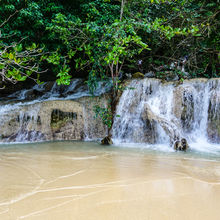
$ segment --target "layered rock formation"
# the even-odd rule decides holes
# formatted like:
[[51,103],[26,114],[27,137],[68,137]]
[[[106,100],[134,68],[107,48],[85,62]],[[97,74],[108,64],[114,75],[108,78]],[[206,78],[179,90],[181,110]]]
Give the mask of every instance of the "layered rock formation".
[[27,141],[38,141],[61,140],[75,140],[96,139],[104,137],[107,133],[107,129],[100,119],[94,117],[95,115],[93,109],[94,105],[107,103],[107,96],[103,96],[101,97],[85,97],[72,101],[68,100],[58,101],[46,101],[28,105],[14,105],[10,106],[10,111],[6,111],[1,117],[2,119],[0,123],[0,132],[2,141],[14,141],[18,142]]

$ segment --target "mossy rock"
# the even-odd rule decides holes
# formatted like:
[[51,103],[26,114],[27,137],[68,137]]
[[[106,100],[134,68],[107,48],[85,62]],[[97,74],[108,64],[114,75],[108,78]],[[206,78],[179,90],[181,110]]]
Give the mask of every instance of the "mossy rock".
[[106,137],[105,138],[101,140],[101,144],[104,145],[112,145],[113,143],[112,139],[108,136]]
[[136,73],[132,75],[132,78],[135,79],[143,79],[144,78],[144,74],[140,72],[136,72]]
[[61,129],[63,127],[69,122],[74,121],[72,120],[77,120],[77,113],[71,112],[64,112],[58,109],[54,109],[51,114],[51,124],[50,124],[53,131],[57,131]]
[[186,151],[189,147],[187,140],[184,138],[182,138],[181,141],[176,141],[174,145],[174,149],[177,151]]

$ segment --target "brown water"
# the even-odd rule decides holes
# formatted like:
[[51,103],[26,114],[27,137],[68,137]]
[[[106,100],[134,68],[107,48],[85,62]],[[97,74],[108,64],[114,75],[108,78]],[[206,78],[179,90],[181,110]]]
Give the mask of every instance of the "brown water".
[[220,220],[220,162],[214,158],[207,159],[202,156],[180,153],[157,153],[149,151],[103,147],[94,143],[66,142],[51,143],[24,145],[16,145],[0,146],[0,220],[10,220],[23,219],[32,220]]

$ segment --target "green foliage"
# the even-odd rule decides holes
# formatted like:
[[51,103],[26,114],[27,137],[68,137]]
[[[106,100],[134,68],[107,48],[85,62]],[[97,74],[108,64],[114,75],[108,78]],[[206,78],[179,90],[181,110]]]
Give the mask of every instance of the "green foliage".
[[[32,45],[26,48],[23,48],[22,44],[16,44],[16,43],[9,45],[11,46],[5,45],[2,41],[0,44],[0,75],[3,81],[4,80],[9,81],[13,83],[15,83],[18,81],[24,81],[28,78],[32,78],[34,80],[38,83],[40,83],[39,78],[39,73],[43,73],[45,71],[40,71],[40,69],[38,65],[37,64],[42,55],[42,49],[38,48],[36,44],[32,44]],[[35,78],[34,78],[30,75],[35,74]]]
[[[105,80],[111,76],[115,89],[118,89],[118,75],[126,71],[133,72],[138,72],[137,60],[143,60],[143,68],[146,72],[155,69],[161,65],[170,65],[174,60],[178,60],[187,55],[186,70],[194,77],[219,77],[218,67],[219,63],[219,0],[215,1],[203,0],[129,0],[125,1],[117,0],[67,0],[63,1],[45,0],[2,0],[0,6],[0,16],[1,44],[10,47],[0,57],[9,63],[26,61],[24,56],[22,61],[17,58],[18,54],[34,47],[43,49],[43,56],[31,57],[26,58],[38,67],[38,70],[49,69],[48,73],[42,76],[51,79],[57,78],[58,84],[69,84],[70,78],[82,75],[88,78],[87,82],[91,89],[95,90],[98,80]],[[9,67],[7,74],[16,80],[25,80],[24,75],[19,75],[18,70]],[[0,68],[4,70],[4,64],[0,63]],[[17,49],[13,47],[15,41]],[[155,59],[161,63],[156,64]],[[5,50],[2,45],[0,50]]]
[[96,117],[100,117],[103,123],[109,127],[107,128],[111,128],[112,124],[112,118],[111,105],[108,105],[108,107],[96,105],[97,106],[94,106],[95,117],[98,118]]
[[63,57],[58,51],[56,52],[48,54],[50,55],[46,55],[42,58],[44,59],[49,63],[55,65],[57,68],[54,70],[57,70],[58,74],[56,75],[57,79],[57,84],[59,85],[63,84],[64,85],[70,85],[71,75],[69,74],[70,68],[66,63],[69,61],[66,61],[65,57]]
[[[71,22],[67,17],[59,15],[54,21],[53,19],[54,24],[51,28],[68,47],[70,51],[74,51],[75,64],[77,69],[89,70],[89,81],[91,85],[93,81],[102,78],[106,75],[112,77],[113,83],[117,86],[117,78],[123,67],[132,63],[139,58],[143,59],[145,67],[148,68],[152,66],[152,60],[156,59],[160,56],[160,62],[169,65],[175,59],[177,60],[186,55],[189,57],[186,66],[187,70],[191,72],[191,76],[217,76],[217,65],[220,60],[216,57],[219,52],[219,34],[217,31],[218,23],[216,19],[218,12],[216,8],[217,4],[209,4],[205,2],[189,1],[154,1],[150,0],[134,1],[127,1],[124,10],[123,19],[119,20],[120,6],[113,1],[96,1],[92,1],[88,4],[82,4],[83,13],[87,16]],[[210,36],[214,31],[217,35]],[[108,13],[105,11],[108,4]],[[206,43],[212,39],[212,43]]]

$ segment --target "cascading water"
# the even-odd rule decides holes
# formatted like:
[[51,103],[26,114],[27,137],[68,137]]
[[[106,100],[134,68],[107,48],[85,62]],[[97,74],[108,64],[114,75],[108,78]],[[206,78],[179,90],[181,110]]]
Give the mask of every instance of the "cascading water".
[[[71,81],[70,85],[59,85],[58,86],[56,82],[50,82],[44,83],[40,85],[36,85],[32,88],[30,89],[26,89],[19,91],[16,92],[8,96],[9,100],[12,101],[31,101],[32,104],[40,101],[53,100],[72,100],[87,96],[92,96],[91,92],[90,92],[88,87],[83,79],[75,79]],[[109,80],[108,82],[102,81],[104,82],[99,82],[95,91],[93,95],[95,96],[99,96],[107,92],[111,89],[112,85]],[[1,96],[0,99],[1,101]]]
[[117,143],[140,143],[172,145],[174,141],[185,137],[189,142],[191,146],[198,147],[195,143],[199,143],[200,147],[203,143],[204,148],[212,143],[220,143],[220,79],[215,79],[207,80],[203,79],[187,80],[181,85],[176,85],[173,83],[163,83],[159,80],[151,79],[146,79],[142,80],[132,80],[129,86],[123,93],[118,104],[115,114],[121,117],[114,117],[114,122],[112,130],[113,140]]
[[[102,125],[98,129],[92,112],[83,98],[84,97],[92,96],[88,88],[83,79],[74,79],[69,86],[58,86],[56,83],[52,82],[45,83],[41,85],[36,85],[32,88],[27,90],[18,91],[8,96],[0,99],[0,142],[30,142],[52,140],[97,139],[104,135],[106,132]],[[100,82],[96,90],[93,95],[96,96],[101,96],[106,93],[111,89],[111,83],[104,82]],[[58,111],[61,115],[56,115],[52,113]],[[90,102],[94,102],[95,99],[91,99]]]
[[[170,146],[177,140],[183,138],[187,139],[191,147],[206,151],[218,148],[220,147],[214,143],[220,143],[220,79],[213,79],[209,80],[205,79],[185,80],[180,86],[175,83],[162,83],[160,80],[147,78],[142,80],[132,80],[129,85],[120,98],[116,112],[120,117],[115,117],[112,129],[113,140],[115,144],[122,143],[141,143],[149,146],[167,146],[171,150]],[[35,86],[31,89],[17,92],[0,102],[0,138],[5,141],[19,142],[32,141],[77,139],[92,140],[105,136],[106,132],[106,128],[102,127],[100,122],[94,119],[94,114],[90,99],[84,99],[82,97],[91,96],[87,87],[82,79],[76,79],[67,87],[59,86],[53,83],[47,83]],[[100,83],[95,93],[96,97],[102,95],[110,90],[111,84]],[[102,105],[106,99],[99,101]],[[59,112],[60,116],[52,113]],[[66,122],[67,126],[62,127]]]

